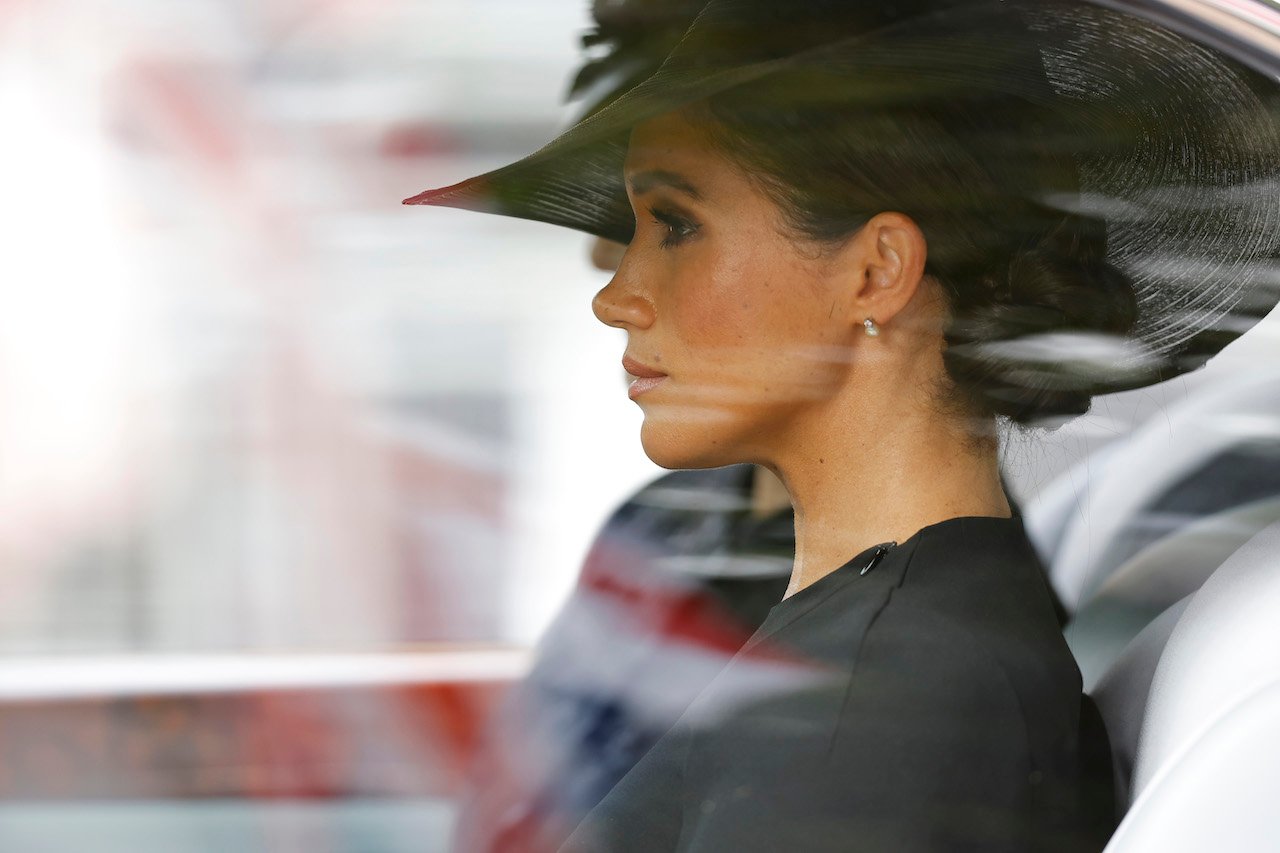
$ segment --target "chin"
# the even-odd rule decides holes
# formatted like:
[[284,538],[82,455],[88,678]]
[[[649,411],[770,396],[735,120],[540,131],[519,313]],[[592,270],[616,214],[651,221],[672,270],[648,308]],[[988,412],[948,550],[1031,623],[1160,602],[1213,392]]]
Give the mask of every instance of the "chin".
[[646,412],[641,431],[641,443],[646,456],[658,466],[668,469],[699,469],[720,467],[749,460],[744,450],[731,437],[733,430],[725,429],[724,419],[715,417],[676,417]]

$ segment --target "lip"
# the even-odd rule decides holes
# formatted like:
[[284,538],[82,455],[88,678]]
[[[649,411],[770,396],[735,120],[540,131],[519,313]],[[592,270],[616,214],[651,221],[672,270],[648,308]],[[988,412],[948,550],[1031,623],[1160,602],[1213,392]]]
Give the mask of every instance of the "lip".
[[668,376],[663,373],[634,360],[628,356],[624,356],[622,363],[625,370],[630,376],[635,377],[628,387],[628,395],[630,399],[634,400],[639,396],[660,384]]
[[624,356],[622,363],[625,371],[632,376],[643,379],[663,377],[667,375],[660,371],[650,368],[628,356]]

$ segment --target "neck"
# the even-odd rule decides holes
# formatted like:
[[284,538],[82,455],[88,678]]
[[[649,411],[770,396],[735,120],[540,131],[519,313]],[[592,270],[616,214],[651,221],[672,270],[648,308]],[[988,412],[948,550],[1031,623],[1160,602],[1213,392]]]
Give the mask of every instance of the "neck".
[[759,465],[753,465],[750,499],[751,516],[756,519],[767,518],[791,506],[790,496],[783,482],[767,468]]
[[[815,434],[839,439],[813,442],[813,435],[790,446],[804,449],[774,466],[789,492],[795,509],[796,555],[787,597],[841,566],[867,548],[886,541],[902,542],[926,526],[960,516],[1010,517],[1011,511],[1001,483],[995,442],[974,442],[959,419],[926,414],[913,419],[899,411],[874,420],[863,413],[829,423]],[[850,440],[848,436],[866,436],[864,441]]]

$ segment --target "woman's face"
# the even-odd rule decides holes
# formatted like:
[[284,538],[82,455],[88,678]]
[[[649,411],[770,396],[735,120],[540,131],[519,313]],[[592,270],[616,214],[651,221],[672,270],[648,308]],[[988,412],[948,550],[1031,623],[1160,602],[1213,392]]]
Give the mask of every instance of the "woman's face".
[[649,457],[663,467],[709,467],[744,461],[773,462],[805,440],[806,430],[836,395],[848,373],[851,337],[857,331],[848,320],[853,289],[818,249],[788,234],[780,209],[735,165],[718,153],[697,127],[675,113],[641,124],[633,133],[624,172],[636,220],[636,233],[609,284],[597,294],[592,305],[598,320],[627,331],[626,368],[636,379],[628,391],[645,414],[641,440]]

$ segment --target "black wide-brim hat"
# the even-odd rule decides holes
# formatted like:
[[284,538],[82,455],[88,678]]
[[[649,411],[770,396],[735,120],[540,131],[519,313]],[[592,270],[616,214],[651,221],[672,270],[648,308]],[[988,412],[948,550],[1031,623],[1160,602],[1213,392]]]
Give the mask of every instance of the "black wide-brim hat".
[[1078,166],[1068,184],[1033,187],[1038,203],[1103,220],[1107,226],[1108,260],[1132,277],[1139,315],[1127,350],[1109,353],[1115,378],[1095,377],[1098,392],[1134,387],[1194,369],[1266,314],[1280,297],[1280,83],[1153,21],[1091,3],[1050,0],[915,0],[884,4],[846,0],[710,0],[656,73],[576,124],[540,150],[510,165],[448,187],[422,192],[404,203],[462,208],[552,223],[621,242],[629,242],[635,222],[625,191],[623,169],[630,133],[641,122],[777,75],[813,72],[861,83],[841,88],[842,103],[874,105],[895,98],[991,95],[993,104],[1013,98],[1033,104],[1053,119],[1025,128],[1026,143],[1068,152]]

